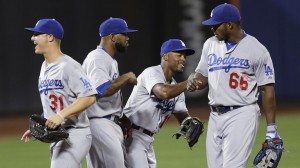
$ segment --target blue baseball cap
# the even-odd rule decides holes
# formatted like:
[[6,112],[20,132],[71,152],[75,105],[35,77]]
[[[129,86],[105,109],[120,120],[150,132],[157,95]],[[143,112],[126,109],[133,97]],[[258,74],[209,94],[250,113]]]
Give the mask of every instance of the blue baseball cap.
[[166,53],[168,52],[172,52],[185,51],[186,52],[186,56],[188,56],[193,54],[196,52],[192,49],[188,48],[187,49],[183,41],[178,39],[170,39],[166,41],[162,44],[161,49],[160,55],[162,56]]
[[36,24],[34,28],[23,28],[26,30],[33,32],[43,33],[47,34],[51,34],[55,37],[59,39],[62,39],[64,34],[64,30],[62,26],[59,22],[54,19],[40,19]]
[[231,22],[240,22],[241,18],[240,13],[237,7],[231,4],[228,4],[227,3],[219,5],[212,10],[211,14],[211,18],[202,22],[203,25],[214,26],[212,25],[217,25],[222,23]]
[[112,18],[112,17],[106,20],[102,23],[101,24],[99,28],[99,33],[101,37],[103,37],[112,34],[129,33],[138,31],[139,30],[128,29],[128,27],[126,21],[120,18]]

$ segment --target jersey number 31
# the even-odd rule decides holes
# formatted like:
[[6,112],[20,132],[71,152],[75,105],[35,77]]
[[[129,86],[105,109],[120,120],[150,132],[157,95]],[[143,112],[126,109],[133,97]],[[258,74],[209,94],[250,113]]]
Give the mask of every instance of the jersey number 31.
[[238,87],[242,90],[247,90],[248,86],[247,76],[246,74],[242,74],[240,77],[237,73],[231,73],[230,76],[229,84],[230,88],[235,89]]
[[54,111],[56,111],[59,105],[59,111],[63,110],[64,108],[63,100],[63,96],[62,95],[58,97],[55,95],[51,94],[49,97],[49,98],[51,102],[50,108]]

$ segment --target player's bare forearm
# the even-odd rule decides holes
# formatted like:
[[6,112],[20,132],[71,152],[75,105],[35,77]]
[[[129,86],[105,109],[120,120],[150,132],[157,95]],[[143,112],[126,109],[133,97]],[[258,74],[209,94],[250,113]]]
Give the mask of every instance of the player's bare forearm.
[[132,84],[135,85],[137,84],[137,80],[135,74],[131,72],[129,72],[120,76],[116,79],[111,81],[110,85],[109,86],[102,96],[103,97],[107,97],[111,96],[117,92],[123,87],[128,84]]
[[173,98],[179,95],[186,90],[187,82],[188,81],[184,81],[174,85],[168,84],[166,84],[160,83],[153,86],[152,91],[155,95],[157,97],[162,100],[167,99]]
[[274,87],[274,84],[269,84],[261,86],[260,85],[260,90],[262,97],[262,106],[263,110],[265,113],[265,115],[267,123],[275,123],[275,119],[276,103]]
[[96,101],[96,96],[94,95],[90,96],[84,97],[79,98],[69,106],[61,111],[58,112],[54,115],[50,116],[47,120],[45,124],[47,128],[53,129],[57,127],[67,118],[77,115],[86,109]]
[[179,123],[180,125],[182,122],[185,118],[190,116],[188,112],[184,112],[186,113],[173,113],[173,114]]
[[83,97],[79,98],[69,106],[63,110],[59,112],[62,117],[67,118],[77,115],[86,109],[94,103],[95,103],[96,99],[95,95],[90,95],[92,96]]
[[69,106],[61,111],[57,112],[57,114],[50,116],[47,120],[45,124],[47,128],[53,129],[60,125],[66,118],[77,115],[86,109],[96,101],[96,99],[95,95],[93,95],[91,96],[83,97],[79,98]]

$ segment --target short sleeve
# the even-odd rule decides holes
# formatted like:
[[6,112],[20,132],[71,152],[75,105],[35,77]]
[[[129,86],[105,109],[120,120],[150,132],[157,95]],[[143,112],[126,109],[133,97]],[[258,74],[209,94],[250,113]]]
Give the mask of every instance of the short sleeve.
[[256,65],[254,68],[255,73],[258,86],[260,86],[271,83],[275,83],[275,76],[274,69],[271,57],[270,56],[269,52],[264,52],[262,56],[257,60]]
[[142,79],[149,94],[151,94],[152,89],[155,84],[161,83],[165,83],[165,79],[163,75],[164,74],[158,71],[160,70],[154,69],[148,69],[143,72],[143,79]]
[[70,74],[68,76],[68,85],[71,91],[77,95],[77,97],[84,97],[92,95],[97,94],[96,90],[93,87],[91,83],[84,72],[81,66],[77,66],[75,70],[69,71]]
[[200,59],[200,60],[197,67],[196,66],[195,72],[199,73],[206,77],[208,76],[208,59],[207,61],[208,57],[207,55],[206,49],[208,45],[208,41],[204,43],[201,56]]
[[92,82],[95,86],[96,87],[100,86],[101,85],[106,82],[111,80],[111,76],[110,78],[109,73],[110,75],[109,70],[110,69],[109,67],[111,63],[104,59],[96,59],[92,61],[91,61],[89,69],[90,69],[90,71],[89,75]]

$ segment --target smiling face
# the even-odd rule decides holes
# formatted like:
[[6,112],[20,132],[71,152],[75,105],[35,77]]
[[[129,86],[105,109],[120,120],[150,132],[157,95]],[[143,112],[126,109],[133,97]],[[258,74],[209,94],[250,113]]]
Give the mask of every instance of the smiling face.
[[49,40],[52,40],[49,38],[53,38],[53,36],[51,35],[45,34],[34,32],[33,37],[32,35],[31,39],[35,45],[35,53],[38,54],[43,54],[41,55],[45,54],[48,44]]
[[166,60],[168,63],[168,67],[174,72],[183,72],[186,61],[186,56],[185,52],[169,52],[164,55],[165,62]]

